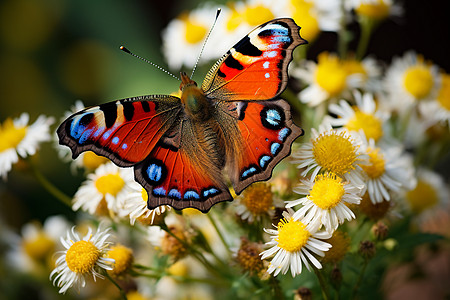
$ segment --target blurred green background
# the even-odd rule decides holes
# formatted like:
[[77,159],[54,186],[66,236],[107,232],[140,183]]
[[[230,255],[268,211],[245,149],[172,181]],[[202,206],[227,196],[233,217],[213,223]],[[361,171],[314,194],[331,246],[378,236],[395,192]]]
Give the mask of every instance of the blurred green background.
[[[133,1],[103,0],[90,1],[60,0],[2,0],[0,4],[0,118],[2,122],[8,117],[16,118],[23,112],[29,112],[32,123],[40,113],[55,117],[58,123],[63,114],[79,99],[87,106],[96,105],[109,101],[138,95],[175,92],[178,88],[178,81],[118,50],[120,45],[125,45],[134,52],[162,66],[166,66],[161,50],[161,32],[170,20],[184,11],[197,7],[202,1]],[[450,35],[448,16],[450,9],[450,1],[428,1],[408,0],[403,3],[405,13],[403,18],[388,20],[375,33],[369,46],[369,52],[379,59],[389,62],[394,55],[400,55],[408,49],[414,49],[444,69],[450,72],[449,43],[443,43]],[[8,173],[8,181],[0,183],[0,211],[3,222],[17,228],[31,219],[44,220],[47,216],[62,213],[69,217],[74,216],[72,211],[58,202],[40,186],[36,182],[29,172],[13,172]],[[56,185],[69,195],[73,195],[82,180],[81,174],[74,176],[70,173],[69,166],[57,158],[53,145],[47,142],[31,160]],[[311,48],[307,58],[314,59],[316,54],[325,50],[334,50],[336,46],[336,33],[323,33]],[[200,66],[195,79],[199,82],[210,66]],[[359,27],[355,24],[348,25],[357,37]],[[59,124],[53,124],[53,132]],[[176,74],[181,70],[170,70]],[[23,167],[19,163],[14,169]],[[177,40],[172,43],[177,48]]]

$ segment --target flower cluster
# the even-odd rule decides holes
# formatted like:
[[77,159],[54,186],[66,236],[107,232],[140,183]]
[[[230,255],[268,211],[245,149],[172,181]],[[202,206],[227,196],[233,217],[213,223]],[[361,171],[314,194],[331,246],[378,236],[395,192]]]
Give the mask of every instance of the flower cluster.
[[[423,257],[431,257],[436,253],[447,254],[450,223],[449,185],[438,166],[446,163],[450,141],[450,76],[429,60],[412,49],[386,62],[367,53],[370,38],[382,22],[390,18],[402,18],[403,8],[390,0],[353,0],[331,1],[307,0],[248,0],[227,2],[198,63],[206,67],[222,55],[236,42],[256,26],[277,17],[292,17],[301,28],[300,35],[310,43],[296,48],[289,72],[291,79],[283,97],[291,104],[294,121],[306,131],[292,146],[292,154],[278,165],[269,181],[251,184],[231,203],[218,203],[205,215],[192,208],[179,211],[165,205],[150,210],[147,205],[149,197],[145,189],[135,181],[132,168],[120,168],[105,158],[88,151],[71,161],[69,148],[58,145],[55,134],[52,149],[61,164],[71,170],[73,195],[68,196],[45,176],[36,163],[41,144],[52,140],[54,117],[39,116],[33,124],[27,112],[0,122],[0,193],[20,173],[30,172],[54,198],[63,202],[74,215],[50,215],[42,222],[34,220],[24,224],[20,235],[7,227],[0,227],[0,249],[5,249],[5,262],[0,264],[15,270],[12,281],[23,273],[32,278],[50,278],[46,292],[56,299],[59,293],[74,299],[98,298],[147,299],[214,299],[259,298],[264,299],[307,298],[321,290],[322,298],[363,298],[365,293],[375,291],[380,298],[394,291],[388,280],[365,280],[368,272],[376,278],[395,278],[396,266],[403,263],[417,274],[428,274]],[[183,13],[169,23],[162,33],[163,53],[171,70],[194,66],[216,14],[217,5],[208,4]],[[335,51],[321,51],[313,58],[310,50],[323,32],[335,32],[338,39]],[[350,28],[356,25],[361,29],[359,38],[350,42]],[[60,120],[85,107],[80,100]]]

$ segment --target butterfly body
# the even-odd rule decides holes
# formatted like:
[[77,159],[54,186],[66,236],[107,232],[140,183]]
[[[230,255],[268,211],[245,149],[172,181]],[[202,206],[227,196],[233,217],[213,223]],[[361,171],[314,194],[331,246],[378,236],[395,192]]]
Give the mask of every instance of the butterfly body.
[[299,27],[290,19],[275,19],[256,28],[228,51],[211,69],[200,87],[184,73],[181,73],[181,97],[162,95],[152,95],[123,99],[80,111],[63,122],[58,129],[60,143],[71,147],[74,158],[84,151],[89,150],[109,158],[120,167],[134,167],[135,178],[149,193],[148,207],[152,208],[166,204],[178,209],[193,207],[205,212],[215,203],[232,199],[226,183],[225,173],[238,194],[253,182],[270,178],[273,169],[279,161],[290,153],[290,147],[294,140],[304,132],[292,122],[289,103],[276,97],[286,88],[288,78],[287,67],[292,58],[292,52],[295,47],[306,42],[299,35]]

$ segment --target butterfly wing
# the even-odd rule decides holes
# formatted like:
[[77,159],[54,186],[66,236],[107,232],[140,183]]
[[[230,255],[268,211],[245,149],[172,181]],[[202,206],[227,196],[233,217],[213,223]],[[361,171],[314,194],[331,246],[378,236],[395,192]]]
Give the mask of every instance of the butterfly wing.
[[273,20],[261,25],[252,31],[228,51],[213,67],[207,75],[202,85],[202,89],[208,98],[228,101],[249,100],[266,100],[275,98],[283,92],[287,85],[288,78],[287,67],[292,58],[292,52],[297,45],[308,43],[299,36],[300,27],[291,19],[283,18]]
[[192,207],[206,213],[215,203],[232,199],[221,172],[224,163],[223,154],[218,146],[218,137],[212,123],[197,124],[186,118],[166,134],[152,151],[147,159],[135,166],[135,179],[146,189],[152,200],[147,203],[150,209],[164,204],[179,209]]
[[107,157],[120,167],[127,167],[132,166],[146,158],[166,131],[172,126],[179,116],[182,110],[180,99],[176,97],[160,95],[153,95],[124,99],[85,109],[72,115],[59,126],[57,133],[61,144],[69,146],[75,159],[81,152],[89,150],[99,155]]
[[268,101],[254,101],[220,102],[219,117],[227,122],[220,122],[226,143],[225,148],[228,152],[227,159],[228,174],[235,190],[237,194],[241,193],[247,186],[256,181],[266,180],[270,178],[274,167],[278,164],[280,160],[289,155],[293,141],[303,133],[302,129],[294,124],[291,117],[290,107],[288,103],[281,99]]

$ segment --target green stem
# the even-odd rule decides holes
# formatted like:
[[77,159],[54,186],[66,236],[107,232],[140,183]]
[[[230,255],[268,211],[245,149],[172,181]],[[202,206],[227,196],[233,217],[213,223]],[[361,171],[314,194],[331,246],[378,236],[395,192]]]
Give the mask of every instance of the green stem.
[[223,234],[222,233],[219,229],[216,222],[215,221],[210,212],[206,214],[209,220],[215,229],[220,239],[227,250],[230,254],[231,251],[225,239]]
[[59,189],[48,180],[38,168],[37,168],[28,160],[30,166],[34,176],[45,189],[52,195],[62,203],[68,206],[68,207],[72,207],[72,198],[68,196]]
[[279,282],[275,277],[271,276],[270,281],[270,286],[272,287],[272,291],[274,295],[274,297],[273,299],[281,300],[285,299],[284,295],[280,286]]
[[127,297],[125,292],[115,280],[111,277],[107,271],[104,272],[106,278],[118,288],[122,299],[127,300]]
[[331,299],[330,298],[330,297],[326,282],[321,271],[317,269],[314,268],[315,273],[319,281],[321,288],[322,295],[325,300]]
[[368,265],[369,260],[368,259],[364,259],[364,263],[362,267],[361,272],[360,272],[356,283],[354,286],[353,290],[353,294],[352,298],[355,299],[357,298],[357,293],[361,284],[362,280],[364,276],[364,274]]
[[356,58],[357,60],[361,60],[365,55],[366,54],[371,35],[373,31],[374,26],[374,22],[368,18],[361,18],[360,22],[361,30],[361,36],[360,36],[356,52]]
[[345,1],[341,0],[341,6],[340,8],[342,15],[340,22],[340,28],[338,34],[338,52],[339,56],[341,59],[345,59],[347,52],[348,45],[349,35],[346,28],[346,10],[344,6],[344,2]]

